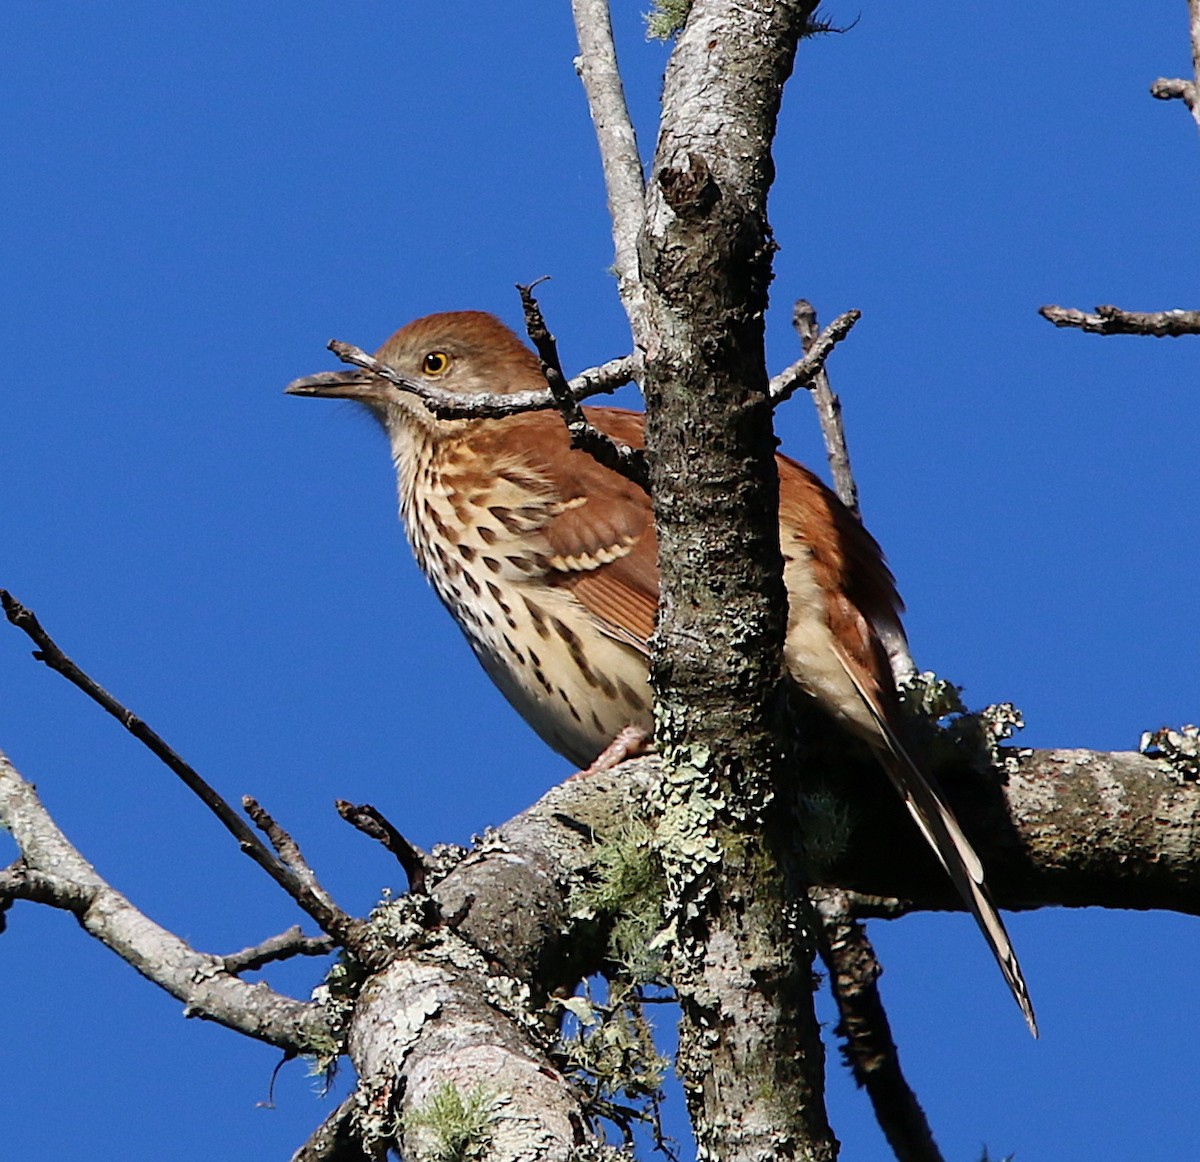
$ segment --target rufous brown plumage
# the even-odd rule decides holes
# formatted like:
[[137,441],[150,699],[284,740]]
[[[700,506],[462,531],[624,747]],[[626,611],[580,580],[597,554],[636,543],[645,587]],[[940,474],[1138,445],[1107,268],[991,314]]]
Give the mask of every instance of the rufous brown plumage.
[[[347,371],[296,380],[289,393],[359,400],[378,418],[390,438],[405,530],[420,566],[498,688],[547,743],[578,766],[587,766],[625,726],[653,727],[647,656],[658,600],[657,544],[649,499],[641,489],[573,447],[557,411],[528,412],[497,419],[438,419],[416,395],[365,371]],[[818,478],[794,461],[779,455],[781,542],[789,604],[785,659],[790,677],[838,722],[868,742],[982,929],[1032,1032],[1037,1033],[1028,991],[1002,922],[985,889],[980,861],[949,809],[898,740],[896,690],[884,642],[903,642],[898,594],[877,542]],[[487,313],[467,311],[426,316],[397,331],[375,357],[402,376],[458,393],[509,393],[545,387],[538,359],[509,329]],[[585,408],[594,426],[635,448],[643,443],[643,416],[620,408]]]

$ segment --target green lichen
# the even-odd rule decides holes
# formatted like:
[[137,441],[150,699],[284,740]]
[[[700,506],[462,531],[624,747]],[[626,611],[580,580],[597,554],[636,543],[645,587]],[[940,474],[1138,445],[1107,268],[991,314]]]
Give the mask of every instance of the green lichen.
[[453,1083],[447,1082],[439,1088],[427,1102],[405,1117],[405,1132],[416,1138],[415,1155],[418,1162],[476,1162],[485,1158],[491,1145],[496,1093],[480,1084],[464,1097]]
[[1016,764],[1016,752],[1003,745],[1025,726],[1021,710],[1011,703],[997,703],[976,711],[969,711],[962,699],[962,689],[928,671],[911,676],[900,688],[901,706],[908,714],[914,729],[926,735],[925,741],[935,755],[940,749],[948,759],[953,755],[970,757],[977,768],[997,767],[1008,769]]
[[668,40],[682,30],[691,8],[691,0],[655,0],[650,11],[645,16],[648,39],[659,40]]
[[321,985],[313,990],[313,998],[322,1008],[328,1032],[311,1038],[305,1053],[311,1074],[324,1076],[330,1082],[344,1048],[344,1038],[365,978],[363,971],[342,953],[331,967]]
[[661,927],[664,892],[663,868],[657,852],[655,831],[644,819],[636,817],[612,837],[601,842],[595,847],[595,880],[577,894],[576,911],[591,915],[601,914],[612,918],[609,939],[609,956],[620,975],[637,984],[659,979],[662,974],[661,954],[651,947],[654,936]]
[[563,1069],[575,1079],[588,1095],[587,1105],[591,1115],[614,1123],[628,1141],[631,1124],[641,1122],[653,1125],[657,1138],[662,1136],[659,1108],[663,1079],[670,1063],[655,1048],[652,1025],[645,1015],[642,990],[628,981],[614,978],[609,981],[607,1003],[593,998],[588,985],[582,994],[555,1003],[575,1018],[576,1035],[562,1037],[557,1053]]

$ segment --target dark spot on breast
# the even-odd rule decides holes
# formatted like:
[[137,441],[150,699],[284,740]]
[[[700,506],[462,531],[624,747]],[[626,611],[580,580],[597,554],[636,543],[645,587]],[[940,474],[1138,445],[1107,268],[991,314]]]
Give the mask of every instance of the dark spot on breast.
[[551,617],[550,622],[553,629],[566,644],[573,654],[579,647],[579,639],[573,630],[557,617]]
[[541,490],[543,483],[539,477],[519,468],[505,468],[496,473],[500,478],[526,491],[536,491]]
[[427,519],[434,527],[439,535],[447,540],[454,540],[448,527],[438,514],[427,501],[423,505],[423,510]]
[[488,569],[494,573],[500,573],[502,569],[502,566],[500,562],[494,558],[490,557],[483,557],[482,562]]
[[459,542],[457,546],[457,550],[461,557],[468,562],[473,561],[476,555],[476,550],[469,545],[463,542]]
[[542,608],[526,596],[522,595],[522,599],[540,637],[547,640],[551,637],[547,616]]
[[505,506],[489,506],[488,512],[499,521],[502,526],[510,533],[515,533],[521,531],[522,525],[515,515],[512,509]]
[[482,589],[479,583],[469,571],[463,571],[463,578],[467,585],[476,596],[481,595]]
[[488,545],[494,545],[498,538],[498,533],[493,529],[487,526],[478,526],[476,530],[481,540]]
[[643,710],[643,701],[639,694],[635,691],[622,679],[618,678],[617,685],[623,700],[632,710]]

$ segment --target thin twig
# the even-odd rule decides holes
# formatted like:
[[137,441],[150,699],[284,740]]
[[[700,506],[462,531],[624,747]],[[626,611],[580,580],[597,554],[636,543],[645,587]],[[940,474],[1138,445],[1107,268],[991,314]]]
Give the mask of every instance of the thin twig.
[[84,930],[157,985],[184,1003],[186,1015],[210,1020],[289,1051],[304,1051],[330,1034],[327,1016],[316,1004],[280,995],[264,983],[247,984],[225,971],[222,958],[200,952],[146,916],[102,878],[59,829],[31,786],[0,753],[0,828],[10,833],[22,856],[0,875],[0,901],[26,899],[72,913]]
[[613,268],[617,280],[618,292],[628,316],[636,345],[645,345],[645,310],[637,244],[645,219],[645,178],[632,121],[626,102],[615,51],[608,0],[572,0],[572,10],[580,52],[574,64],[583,86],[596,133],[604,177],[615,252]]
[[1200,334],[1200,310],[1175,309],[1149,313],[1127,311],[1112,305],[1098,305],[1092,315],[1076,309],[1047,305],[1039,308],[1039,314],[1057,327],[1077,328],[1086,332],[1107,335],[1121,334],[1160,337],[1174,337]]
[[34,613],[20,603],[6,590],[0,590],[0,603],[9,622],[26,634],[37,647],[32,656],[64,677],[120,722],[182,781],[218,819],[237,841],[242,851],[267,872],[302,909],[328,931],[324,922],[340,912],[327,897],[318,896],[286,862],[274,856],[233,808],[149,726],[93,680],[63,652],[41,625]]
[[792,322],[800,338],[804,358],[776,378],[795,377],[777,390],[773,379],[771,386],[772,399],[782,399],[802,385],[807,387],[813,399],[824,439],[836,493],[844,505],[856,516],[860,515],[857,489],[853,476],[841,413],[841,402],[831,388],[824,364],[837,343],[843,340],[861,316],[861,312],[851,311],[840,316],[823,332],[819,332],[815,309],[808,300],[798,299],[794,307]]
[[365,926],[364,922],[344,912],[321,885],[291,835],[252,797],[244,796],[241,802],[245,811],[257,828],[265,835],[281,861],[290,870],[303,895],[292,897],[317,922],[321,929],[355,952],[362,953],[360,946]]
[[549,331],[533,293],[537,282],[527,285],[517,284],[523,307],[528,334],[538,353],[543,374],[570,434],[572,446],[586,452],[601,465],[620,474],[647,492],[649,488],[649,475],[643,451],[614,440],[591,424],[571,391],[563,373],[554,337]]
[[[506,394],[496,393],[461,394],[434,387],[401,374],[358,347],[335,339],[326,346],[342,361],[377,375],[402,390],[418,396],[435,416],[444,419],[499,418],[530,411],[547,410],[559,406],[549,389]],[[639,372],[640,364],[635,356],[629,354],[584,372],[570,381],[571,393],[576,400],[609,393],[632,381]],[[294,380],[284,390],[304,394],[303,387],[320,385],[323,376],[317,375]]]
[[817,944],[826,967],[840,1016],[837,1033],[844,1038],[843,1054],[858,1084],[867,1090],[878,1122],[899,1162],[944,1162],[922,1108],[904,1076],[890,1026],[876,982],[882,971],[863,926],[852,918],[845,894],[833,888],[815,891],[812,898],[822,925]]
[[356,805],[344,800],[335,800],[335,806],[340,816],[364,834],[382,844],[400,863],[407,877],[410,893],[416,895],[428,895],[427,877],[428,869],[424,853],[409,842],[388,819],[371,804]]
[[259,970],[267,964],[284,960],[297,956],[321,956],[331,952],[337,947],[328,935],[313,937],[306,936],[296,924],[285,931],[258,944],[222,958],[225,971],[235,976],[245,972]]

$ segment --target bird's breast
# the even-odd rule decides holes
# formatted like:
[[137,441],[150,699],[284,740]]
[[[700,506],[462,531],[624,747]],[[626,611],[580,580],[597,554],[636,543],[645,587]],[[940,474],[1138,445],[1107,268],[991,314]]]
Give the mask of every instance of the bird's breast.
[[406,450],[407,456],[397,458],[401,516],[416,560],[496,686],[548,745],[581,767],[590,763],[625,726],[633,724],[649,730],[653,722],[646,660],[640,651],[606,633],[560,578],[542,528],[574,500],[558,498],[536,486],[536,477],[520,466],[485,475],[475,470],[467,453],[423,444]]

